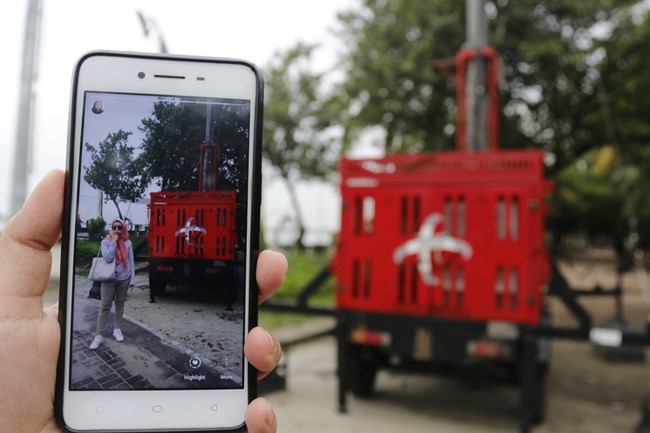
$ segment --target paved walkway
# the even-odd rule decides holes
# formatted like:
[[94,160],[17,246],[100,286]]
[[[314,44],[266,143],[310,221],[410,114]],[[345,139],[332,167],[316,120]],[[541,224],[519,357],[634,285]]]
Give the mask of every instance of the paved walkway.
[[237,382],[227,379],[234,376],[230,372],[210,361],[202,358],[181,344],[157,333],[145,325],[125,316],[121,328],[125,338],[124,342],[117,342],[112,336],[114,317],[113,311],[109,315],[103,343],[98,349],[92,350],[88,347],[94,338],[94,332],[100,301],[87,298],[87,290],[80,289],[74,301],[74,325],[72,355],[72,385],[81,389],[152,389],[207,388],[237,387]]
[[125,368],[126,364],[119,356],[105,344],[94,350],[89,349],[87,342],[93,339],[94,335],[86,331],[74,331],[72,354],[72,358],[74,382],[72,384],[73,389],[89,390],[104,389],[154,389],[153,385],[146,379],[140,375],[134,375]]

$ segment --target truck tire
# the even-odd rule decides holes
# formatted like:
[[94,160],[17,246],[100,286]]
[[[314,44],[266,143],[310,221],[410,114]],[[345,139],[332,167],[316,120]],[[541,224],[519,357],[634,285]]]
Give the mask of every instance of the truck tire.
[[166,290],[166,275],[162,273],[150,271],[149,276],[149,282],[150,290],[154,296],[163,295]]
[[377,371],[377,365],[373,358],[372,354],[360,347],[351,346],[349,350],[349,373],[350,389],[356,397],[363,398],[368,398],[373,394],[374,388],[374,384]]

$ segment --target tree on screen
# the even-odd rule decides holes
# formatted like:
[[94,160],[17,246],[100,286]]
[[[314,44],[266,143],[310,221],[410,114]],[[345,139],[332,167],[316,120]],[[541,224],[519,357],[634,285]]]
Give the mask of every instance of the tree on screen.
[[104,200],[114,204],[121,220],[123,216],[118,203],[125,201],[131,202],[136,201],[142,197],[145,187],[142,182],[142,177],[137,166],[134,162],[133,154],[134,149],[128,145],[128,138],[133,133],[120,130],[114,133],[109,133],[106,138],[95,147],[89,143],[85,143],[85,147],[91,158],[91,166],[84,167],[85,171],[84,180],[92,187],[104,193]]
[[205,137],[205,104],[198,104],[178,103],[174,101],[162,100],[155,103],[152,116],[141,120],[142,125],[138,128],[146,135],[139,148],[143,151],[137,158],[147,182],[154,181],[161,191],[194,191],[198,190],[199,159],[200,145]]

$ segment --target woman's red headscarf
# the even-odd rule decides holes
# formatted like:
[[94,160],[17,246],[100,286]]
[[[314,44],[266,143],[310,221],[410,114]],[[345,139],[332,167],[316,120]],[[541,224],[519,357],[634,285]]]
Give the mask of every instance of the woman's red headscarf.
[[[119,264],[121,263],[125,271],[129,271],[129,265],[127,248],[125,243],[129,236],[128,231],[126,224],[123,220],[119,219],[115,219],[111,224],[111,228],[115,223],[119,223],[123,226],[117,241],[116,252],[116,263]],[[112,240],[110,233],[107,237],[108,240]]]

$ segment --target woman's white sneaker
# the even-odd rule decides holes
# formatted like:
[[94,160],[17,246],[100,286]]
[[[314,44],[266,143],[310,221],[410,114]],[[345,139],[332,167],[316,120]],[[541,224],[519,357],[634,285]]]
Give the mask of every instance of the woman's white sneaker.
[[124,337],[119,328],[115,328],[113,332],[113,335],[116,340],[116,341],[121,342],[124,340]]
[[101,344],[103,341],[103,337],[100,335],[96,335],[94,339],[90,345],[90,349],[93,350],[97,349]]

